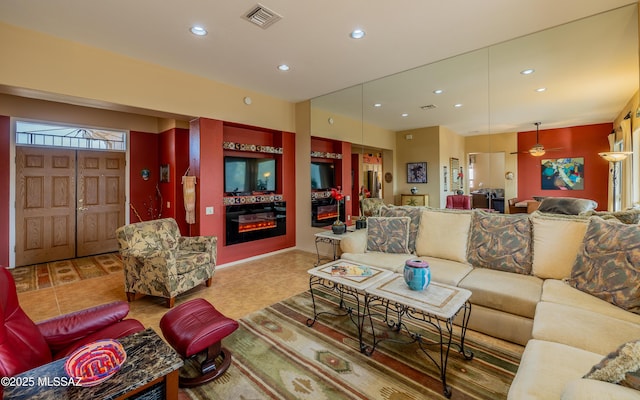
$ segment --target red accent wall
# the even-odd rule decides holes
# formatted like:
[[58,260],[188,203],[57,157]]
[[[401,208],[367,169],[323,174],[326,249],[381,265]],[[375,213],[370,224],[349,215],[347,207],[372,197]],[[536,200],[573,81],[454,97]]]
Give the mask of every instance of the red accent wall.
[[[196,224],[190,225],[191,235],[213,235],[218,237],[218,252],[217,263],[222,264],[286,248],[295,246],[295,134],[241,125],[203,118],[191,121],[189,137],[190,175],[197,176],[196,193]],[[277,191],[283,195],[287,205],[287,235],[227,246],[224,245],[225,235],[225,207],[223,203],[224,192],[223,141],[284,147],[276,174],[278,178]],[[206,215],[206,207],[214,207],[214,215]]]
[[[145,221],[153,219],[153,212],[148,211],[149,206],[157,210],[159,204],[156,194],[156,186],[159,182],[159,154],[158,152],[160,135],[149,133],[131,131],[130,134],[130,203],[137,211],[141,219]],[[149,179],[145,181],[141,175],[141,171],[146,168],[150,171],[150,175]],[[130,213],[130,222],[133,223],[140,221],[131,208]]]
[[[518,132],[518,200],[531,199],[535,196],[560,197],[572,197],[592,199],[598,203],[598,210],[607,210],[609,164],[599,156],[598,152],[609,151],[608,136],[611,132],[613,127],[612,123],[607,123],[555,129],[539,130],[539,142],[544,145],[545,149],[560,148],[556,151],[549,151],[541,157],[534,157],[524,153],[536,143],[536,131]],[[584,190],[541,190],[541,159],[547,159],[568,158],[571,157],[584,157]]]
[[[189,166],[189,129],[173,128],[161,133],[159,141],[159,165],[169,164],[169,182],[160,182],[159,187],[163,200],[163,211],[162,216],[174,218],[177,222],[182,235],[188,236],[189,231],[189,227],[185,220],[184,197],[183,199],[181,177],[186,171]],[[168,203],[171,207],[166,207]]]
[[9,219],[10,201],[9,195],[10,181],[10,139],[10,117],[6,116],[0,116],[0,188],[3,188],[0,195],[0,265],[5,266],[9,266],[9,235],[10,223]]

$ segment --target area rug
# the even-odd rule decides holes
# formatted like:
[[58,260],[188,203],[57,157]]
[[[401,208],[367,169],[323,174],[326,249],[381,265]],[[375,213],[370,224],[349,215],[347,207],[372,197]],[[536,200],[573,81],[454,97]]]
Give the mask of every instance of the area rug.
[[[240,328],[222,342],[233,355],[233,362],[227,373],[214,382],[192,389],[181,389],[180,399],[364,399],[409,400],[444,398],[438,371],[431,361],[421,352],[416,344],[401,344],[384,340],[370,357],[359,352],[355,325],[347,317],[324,315],[310,328],[304,323],[313,313],[310,292],[305,292],[251,314],[239,321]],[[471,339],[468,334],[467,347],[474,352],[474,358],[468,362],[452,348],[447,371],[447,381],[453,390],[451,399],[505,399],[518,365],[523,348],[492,339]],[[339,299],[332,292],[324,291],[316,298],[318,311],[337,311]],[[406,340],[408,336],[391,332],[381,320],[375,322],[377,335]],[[410,323],[409,328],[427,336],[433,336],[431,332],[419,323]],[[370,333],[365,336],[365,341],[371,339]]]
[[122,262],[118,253],[108,253],[99,255],[59,261],[14,268],[11,272],[15,280],[18,293],[41,289],[76,282],[84,279],[88,279],[102,276],[113,273],[120,273],[123,269]]

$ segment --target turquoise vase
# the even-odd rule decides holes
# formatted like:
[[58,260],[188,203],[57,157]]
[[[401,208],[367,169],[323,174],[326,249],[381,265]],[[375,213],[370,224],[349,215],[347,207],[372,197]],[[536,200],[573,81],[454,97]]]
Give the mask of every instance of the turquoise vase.
[[409,260],[405,262],[404,273],[404,280],[411,290],[422,291],[429,285],[431,278],[430,268],[428,262],[420,260]]

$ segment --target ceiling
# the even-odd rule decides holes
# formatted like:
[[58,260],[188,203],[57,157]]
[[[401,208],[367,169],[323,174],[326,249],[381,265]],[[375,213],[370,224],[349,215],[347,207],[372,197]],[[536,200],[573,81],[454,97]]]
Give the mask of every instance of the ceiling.
[[[374,0],[345,0],[305,1],[265,0],[260,4],[281,15],[282,19],[265,29],[252,24],[242,17],[257,5],[256,1],[186,0],[160,3],[156,0],[121,0],[99,1],[75,0],[1,0],[0,5],[0,21],[128,56],[293,102],[301,101],[478,49],[636,2],[631,0],[543,0],[530,1],[496,0],[405,0],[398,2]],[[210,32],[205,37],[195,37],[188,30],[194,23],[203,26]],[[365,29],[367,35],[361,40],[352,40],[348,34],[355,28]],[[276,67],[284,62],[292,67],[288,72],[279,71]],[[389,122],[380,122],[394,129],[403,127]],[[462,127],[461,134],[469,134],[470,128]],[[585,93],[575,93],[576,101]]]

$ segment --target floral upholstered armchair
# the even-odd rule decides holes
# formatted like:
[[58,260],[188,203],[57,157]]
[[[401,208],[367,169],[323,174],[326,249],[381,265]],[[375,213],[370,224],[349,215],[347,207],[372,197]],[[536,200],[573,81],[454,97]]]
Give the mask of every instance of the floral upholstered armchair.
[[157,296],[166,298],[168,307],[173,307],[176,296],[204,282],[206,286],[210,286],[214,275],[217,252],[217,238],[213,236],[203,236],[191,237],[181,236],[176,220],[167,218],[130,224],[121,227],[116,230],[120,253],[123,259],[125,278],[125,289],[128,301],[133,301],[138,294]]

